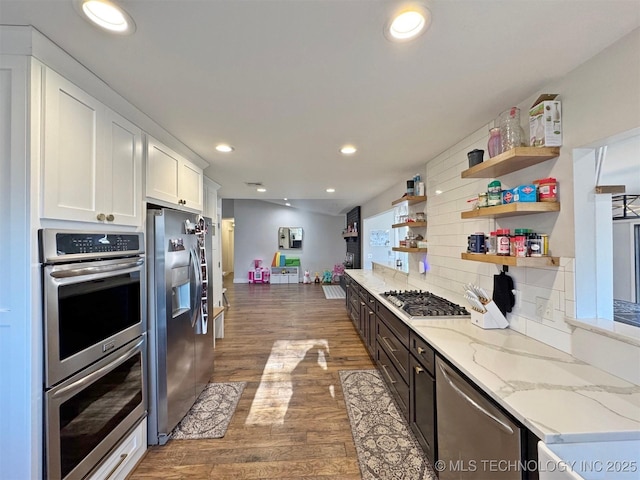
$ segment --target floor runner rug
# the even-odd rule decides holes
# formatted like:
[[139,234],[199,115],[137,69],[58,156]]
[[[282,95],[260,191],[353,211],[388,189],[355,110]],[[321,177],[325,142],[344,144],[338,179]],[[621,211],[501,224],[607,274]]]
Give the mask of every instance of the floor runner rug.
[[361,472],[362,480],[380,480],[384,479],[405,480],[437,480],[436,476],[406,421],[397,408],[377,370],[344,370],[339,373]]
[[194,404],[173,431],[171,437],[177,439],[222,438],[225,434],[245,386],[247,382],[231,382],[229,383],[211,383],[207,385]]
[[326,299],[345,299],[345,293],[341,286],[333,285],[328,286],[323,284],[322,288]]

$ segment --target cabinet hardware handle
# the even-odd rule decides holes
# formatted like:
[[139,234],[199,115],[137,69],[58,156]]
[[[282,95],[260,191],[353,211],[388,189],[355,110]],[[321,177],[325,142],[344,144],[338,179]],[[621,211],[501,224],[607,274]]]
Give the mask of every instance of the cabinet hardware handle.
[[387,337],[382,337],[382,338],[384,342],[387,346],[389,350],[393,353],[397,352],[398,350],[399,349],[394,349],[392,345],[389,342],[389,338]]
[[393,384],[397,383],[397,381],[393,380],[389,374],[387,370],[387,366],[385,365],[381,365],[382,368],[385,374],[389,380],[390,383]]
[[105,480],[108,480],[116,471],[128,456],[128,453],[125,453],[121,454],[118,462],[112,469],[105,478]]
[[106,218],[104,213],[99,213],[97,216],[97,220],[100,221],[104,221],[105,219]]
[[417,375],[423,372],[425,370],[419,366],[415,366],[414,368],[416,375]]
[[417,347],[417,353],[421,355],[426,351],[421,347]]
[[374,312],[373,311],[369,311],[369,315],[374,315]]
[[115,220],[115,216],[113,214],[109,214],[106,216],[106,220],[110,222],[114,221]]

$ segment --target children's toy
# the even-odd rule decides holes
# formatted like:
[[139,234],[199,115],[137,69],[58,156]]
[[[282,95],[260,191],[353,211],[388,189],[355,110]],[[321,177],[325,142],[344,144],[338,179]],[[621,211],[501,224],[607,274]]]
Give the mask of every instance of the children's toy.
[[315,272],[315,276],[314,283],[319,284],[320,282],[319,273],[317,272]]
[[323,276],[322,283],[327,284],[331,284],[332,280],[332,274],[329,270],[325,270],[323,274]]
[[262,260],[256,258],[253,263],[253,269],[248,271],[248,279],[249,283],[255,284],[262,283],[270,283],[270,271],[268,268],[262,267]]
[[303,280],[303,284],[311,284],[310,273],[307,269],[304,273]]
[[343,264],[335,264],[333,269],[332,276],[332,281],[335,283],[339,283],[341,277],[344,273],[345,267]]

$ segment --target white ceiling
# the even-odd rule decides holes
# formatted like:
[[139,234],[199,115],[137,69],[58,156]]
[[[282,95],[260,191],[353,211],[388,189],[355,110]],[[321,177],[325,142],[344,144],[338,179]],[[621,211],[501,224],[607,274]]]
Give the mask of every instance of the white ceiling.
[[[265,199],[280,202],[286,196],[294,206],[336,214],[361,204],[405,178],[422,171],[426,161],[497,116],[501,111],[540,91],[547,83],[559,78],[640,25],[640,0],[426,0],[433,17],[430,29],[413,43],[393,44],[383,37],[383,26],[400,2],[381,0],[118,0],[138,25],[132,36],[111,36],[96,29],[79,17],[69,0],[0,0],[0,25],[33,25],[209,163],[205,174],[222,185],[221,198]],[[354,143],[360,150],[351,157],[342,157],[337,150],[344,143]],[[218,141],[234,144],[236,151],[225,156],[213,149]],[[258,193],[244,182],[263,182],[268,192]],[[332,195],[325,192],[327,186],[337,189]]]

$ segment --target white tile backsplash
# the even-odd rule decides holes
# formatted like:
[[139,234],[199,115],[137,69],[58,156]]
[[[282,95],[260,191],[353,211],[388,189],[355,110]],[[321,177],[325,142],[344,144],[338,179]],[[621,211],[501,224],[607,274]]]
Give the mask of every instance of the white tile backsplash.
[[[532,228],[550,235],[550,252],[567,240],[557,233],[556,216],[541,214],[496,219],[482,218],[464,220],[460,218],[460,213],[471,209],[472,205],[468,200],[477,197],[478,193],[486,190],[489,179],[462,179],[460,173],[468,167],[467,152],[475,148],[486,150],[489,129],[486,125],[426,164],[427,203],[424,209],[427,216],[427,237],[429,244],[427,257],[430,267],[426,274],[418,274],[418,261],[422,255],[410,255],[410,272],[407,278],[408,286],[430,291],[464,305],[463,285],[470,282],[480,286],[489,292],[493,291],[494,275],[500,274],[501,266],[486,263],[462,260],[460,254],[466,250],[468,234],[482,231],[487,235],[498,228]],[[572,352],[573,327],[564,320],[576,317],[575,292],[575,259],[561,256],[559,267],[526,268],[522,267],[510,267],[508,273],[512,278],[519,297],[515,308],[507,316],[511,329],[565,352]],[[580,334],[598,344],[598,350],[592,361],[616,374],[616,365],[609,358],[636,358],[638,347],[619,350],[614,341],[600,342],[595,335]],[[538,319],[536,313],[536,298],[549,299],[553,304],[552,319]],[[504,185],[515,186],[528,176],[519,171],[500,178]],[[588,348],[582,344],[577,347],[582,358],[588,361]],[[624,372],[627,378],[637,378],[635,371]],[[435,195],[437,189],[444,193]]]

